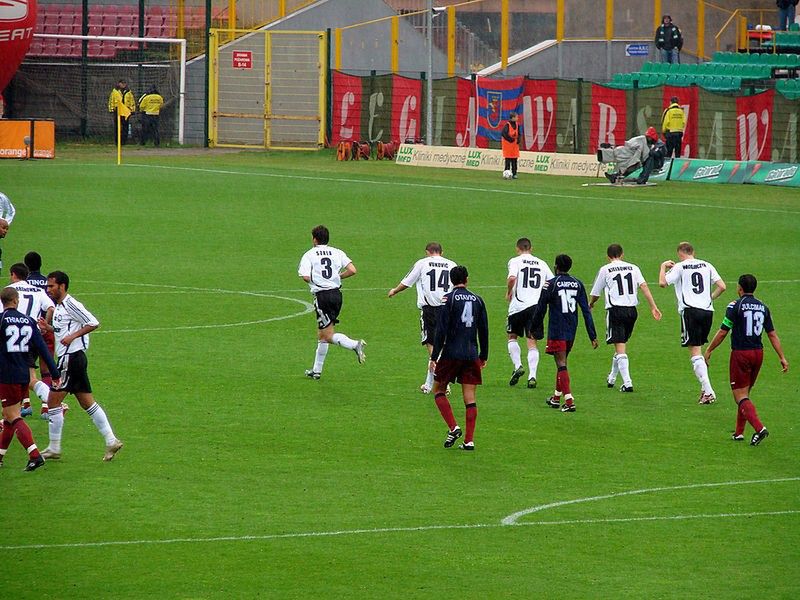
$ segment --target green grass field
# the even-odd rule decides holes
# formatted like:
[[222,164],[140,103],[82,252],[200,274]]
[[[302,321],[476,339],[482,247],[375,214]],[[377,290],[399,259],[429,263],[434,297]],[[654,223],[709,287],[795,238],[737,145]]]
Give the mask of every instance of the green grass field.
[[[73,398],[64,431],[63,459],[23,474],[24,453],[15,439],[0,473],[5,535],[0,543],[4,598],[656,598],[795,597],[800,583],[800,423],[799,387],[800,193],[789,189],[668,183],[645,189],[581,188],[581,179],[523,175],[515,182],[502,181],[498,174],[410,168],[379,162],[336,163],[330,154],[214,153],[128,153],[118,168],[110,149],[69,148],[53,161],[0,161],[0,189],[16,202],[17,216],[3,245],[4,271],[32,248],[44,255],[44,270],[64,269],[72,278],[71,292],[102,321],[88,354],[93,387],[125,447],[112,463],[102,463],[103,441]],[[581,323],[570,368],[578,412],[565,415],[544,406],[556,376],[552,360],[543,356],[538,389],[510,388],[505,333],[505,266],[520,235],[533,239],[534,253],[548,260],[565,251],[574,258],[573,273],[589,286],[611,241],[623,244],[628,259],[640,265],[665,316],[659,324],[643,309],[629,351],[635,394],[605,388],[612,349],[591,350]],[[656,287],[658,267],[684,238],[716,266],[730,287],[716,305],[715,330],[740,273],[754,272],[761,281],[757,294],[770,306],[792,368],[783,375],[771,347],[752,397],[772,436],[758,448],[729,440],[736,416],[727,383],[728,343],[715,354],[710,371],[719,400],[712,406],[697,406],[697,384],[679,334],[674,292]],[[418,343],[418,316],[413,289],[391,300],[385,297],[432,240],[441,241],[447,256],[469,267],[471,288],[484,296],[490,313],[490,357],[479,393],[475,453],[441,448],[446,429],[430,396],[419,394],[427,358]],[[303,378],[313,359],[316,326],[306,285],[296,275],[299,258],[310,245],[310,229],[321,222],[331,227],[331,244],[346,249],[360,273],[345,282],[341,332],[368,341],[366,365],[358,366],[354,354],[332,346],[321,381]],[[47,444],[46,422],[28,419],[41,448]],[[505,516],[535,507],[514,526],[500,525]],[[452,398],[458,420],[464,422],[458,386]],[[603,333],[603,312],[594,312]]]

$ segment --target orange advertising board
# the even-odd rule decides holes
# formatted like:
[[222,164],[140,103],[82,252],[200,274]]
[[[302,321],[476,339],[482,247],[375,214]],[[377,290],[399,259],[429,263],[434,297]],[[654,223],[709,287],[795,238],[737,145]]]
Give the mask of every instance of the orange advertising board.
[[0,158],[24,158],[28,157],[39,158],[55,158],[55,124],[53,120],[11,119],[0,119]]

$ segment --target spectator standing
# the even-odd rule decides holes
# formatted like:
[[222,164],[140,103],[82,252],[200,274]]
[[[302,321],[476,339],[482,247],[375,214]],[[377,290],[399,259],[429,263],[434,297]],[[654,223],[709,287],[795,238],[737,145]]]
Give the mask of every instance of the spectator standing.
[[661,26],[657,29],[655,37],[655,43],[660,52],[661,62],[669,63],[680,64],[680,54],[683,44],[683,40],[681,32],[677,26],[673,24],[670,15],[663,15]]

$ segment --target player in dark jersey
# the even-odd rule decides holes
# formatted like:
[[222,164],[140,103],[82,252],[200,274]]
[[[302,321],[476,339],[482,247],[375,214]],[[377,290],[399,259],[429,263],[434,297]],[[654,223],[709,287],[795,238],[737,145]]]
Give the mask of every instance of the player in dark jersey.
[[431,357],[431,368],[434,372],[435,380],[434,392],[436,405],[449,428],[444,444],[445,448],[452,447],[456,440],[462,436],[462,432],[456,421],[446,394],[448,383],[460,382],[466,410],[466,430],[463,443],[458,447],[463,450],[471,451],[475,449],[473,437],[477,416],[476,387],[482,383],[481,372],[488,358],[488,323],[486,307],[482,298],[467,289],[468,273],[466,267],[460,265],[450,269],[450,282],[455,288],[443,297],[443,307],[438,311],[436,332]]
[[[30,271],[26,279],[28,283],[40,288],[46,293],[47,291],[47,278],[41,273],[42,259],[38,252],[32,251],[26,254],[23,261]],[[47,329],[41,332],[49,351],[51,355],[55,355],[55,339],[52,330]],[[52,382],[52,378],[44,362],[39,363],[40,371],[40,380],[49,387]],[[40,415],[43,420],[48,420],[48,409],[46,403],[42,405]],[[70,407],[65,405],[65,412]]]
[[[572,348],[576,333],[578,320],[577,307],[581,309],[589,338],[594,349],[598,347],[596,331],[588,303],[586,291],[582,282],[568,274],[573,262],[568,255],[560,254],[555,259],[555,277],[545,284],[539,302],[535,325],[541,326],[546,312],[550,312],[546,353],[554,356],[557,368],[556,387],[553,395],[545,402],[552,408],[560,408],[562,412],[575,412],[575,407],[567,365],[567,358]],[[561,395],[565,404],[561,405]]]
[[751,439],[751,445],[757,445],[770,434],[759,419],[754,405],[749,397],[751,389],[755,384],[763,359],[762,333],[766,332],[773,347],[779,358],[783,372],[787,372],[789,366],[782,349],[781,344],[772,322],[771,314],[767,306],[753,295],[758,283],[754,275],[746,274],[739,277],[737,289],[739,299],[728,305],[721,327],[707,348],[704,355],[706,362],[709,362],[713,350],[723,342],[729,331],[731,332],[731,353],[729,365],[730,383],[734,399],[738,406],[736,427],[731,439],[738,441],[744,440],[745,423],[749,422],[755,431]]
[[59,372],[49,353],[35,321],[16,310],[20,296],[15,288],[5,287],[0,294],[0,299],[3,305],[3,312],[0,316],[0,396],[4,420],[2,433],[0,433],[0,466],[11,442],[14,433],[28,453],[29,458],[25,471],[33,471],[44,464],[44,459],[40,454],[34,442],[32,432],[20,414],[20,405],[23,398],[27,396],[29,380],[29,355],[31,347],[35,348],[58,380]]

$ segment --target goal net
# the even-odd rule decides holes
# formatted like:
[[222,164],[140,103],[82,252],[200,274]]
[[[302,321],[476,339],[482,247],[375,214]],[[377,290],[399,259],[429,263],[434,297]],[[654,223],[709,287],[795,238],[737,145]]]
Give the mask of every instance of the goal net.
[[[161,139],[183,143],[186,43],[184,39],[35,34],[32,46],[13,81],[6,99],[11,116],[29,118],[51,118],[55,120],[58,139],[79,137],[113,140],[113,120],[108,110],[108,101],[111,90],[121,78],[127,81],[137,102],[142,95],[155,88],[165,101],[160,114]],[[134,136],[141,126],[139,117],[135,116],[130,120]]]

